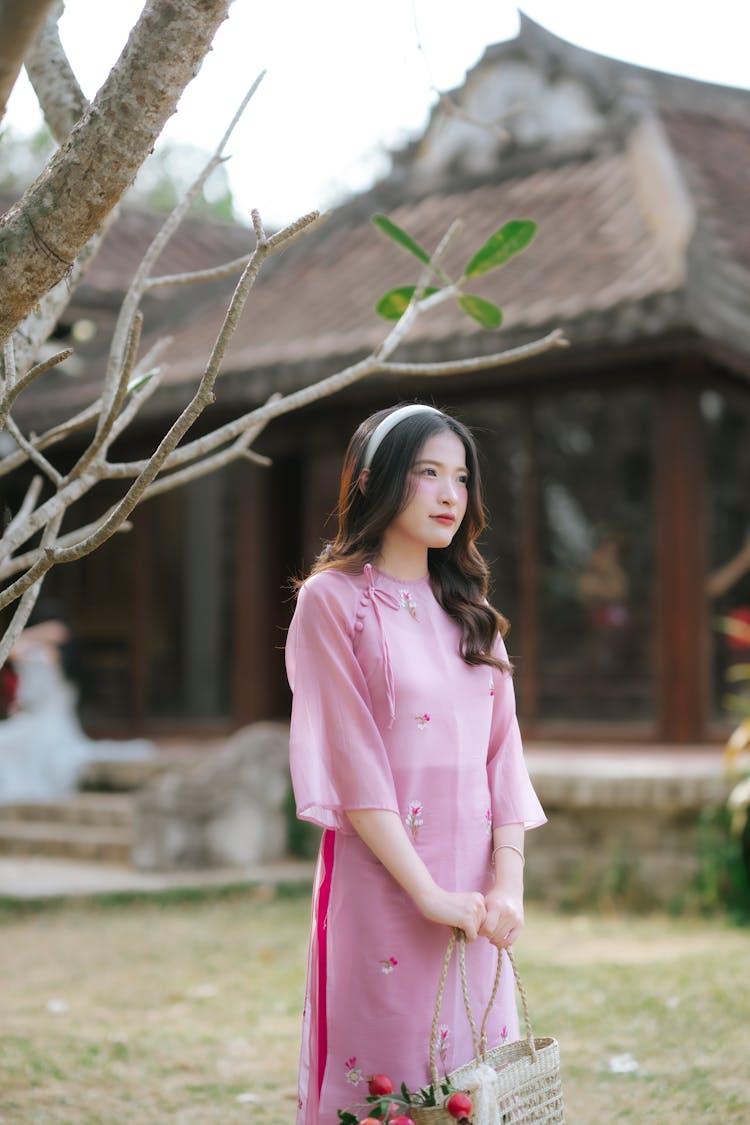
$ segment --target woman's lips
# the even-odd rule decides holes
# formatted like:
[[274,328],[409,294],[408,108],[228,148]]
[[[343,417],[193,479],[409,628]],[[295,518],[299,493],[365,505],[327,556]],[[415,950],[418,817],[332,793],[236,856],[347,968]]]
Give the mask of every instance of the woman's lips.
[[455,520],[455,516],[447,514],[443,515],[439,515],[433,516],[431,518],[437,521],[447,525],[452,525],[456,522]]

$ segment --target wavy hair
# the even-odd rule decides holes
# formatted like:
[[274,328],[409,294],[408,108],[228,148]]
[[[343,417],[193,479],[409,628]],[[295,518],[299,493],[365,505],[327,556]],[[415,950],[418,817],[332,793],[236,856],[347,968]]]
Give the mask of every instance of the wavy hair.
[[377,561],[385,531],[396,516],[408,505],[415,487],[410,473],[427,439],[447,429],[458,437],[464,446],[468,476],[468,492],[466,513],[449,547],[428,550],[428,565],[432,588],[439,603],[461,628],[460,655],[468,665],[486,664],[510,672],[511,666],[491,652],[497,635],[505,636],[509,622],[488,603],[489,569],[476,544],[486,524],[477,447],[471,432],[460,422],[446,413],[420,412],[402,419],[383,440],[373,457],[365,491],[360,488],[365,453],[370,437],[379,423],[399,406],[374,413],[360,424],[349,442],[342,469],[337,510],[337,536],[326,545],[311,569],[311,574],[330,569],[360,574],[366,564]]

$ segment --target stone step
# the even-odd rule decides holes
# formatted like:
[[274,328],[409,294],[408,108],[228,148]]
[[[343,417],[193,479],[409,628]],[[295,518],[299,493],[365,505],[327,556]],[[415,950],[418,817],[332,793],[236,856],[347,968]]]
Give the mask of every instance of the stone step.
[[217,741],[198,746],[182,746],[171,748],[161,748],[152,758],[140,759],[93,758],[87,763],[81,784],[84,791],[123,792],[140,789],[164,771],[199,761],[207,753],[223,744]]
[[132,847],[131,829],[122,826],[110,827],[100,824],[79,824],[62,821],[29,820],[4,818],[0,820],[0,854],[16,856],[55,857],[111,863],[126,864],[130,862]]
[[87,825],[99,825],[109,828],[131,828],[133,820],[133,798],[127,794],[99,793],[76,793],[70,797],[53,801],[41,802],[21,802],[0,806],[0,827],[7,821],[39,822]]

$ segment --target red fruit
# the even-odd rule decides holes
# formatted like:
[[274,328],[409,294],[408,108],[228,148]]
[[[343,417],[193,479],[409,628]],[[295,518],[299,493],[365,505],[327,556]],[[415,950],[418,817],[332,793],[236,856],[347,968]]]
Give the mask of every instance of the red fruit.
[[446,1107],[451,1116],[460,1121],[467,1120],[472,1110],[472,1100],[464,1093],[460,1092],[456,1092],[447,1100]]
[[402,1115],[397,1115],[389,1119],[389,1125],[414,1125],[413,1119],[409,1117]]
[[373,1096],[379,1097],[393,1093],[393,1083],[388,1076],[383,1074],[375,1074],[370,1077],[368,1084],[369,1093]]
[[368,1116],[368,1117],[359,1121],[357,1125],[382,1125],[382,1122]]

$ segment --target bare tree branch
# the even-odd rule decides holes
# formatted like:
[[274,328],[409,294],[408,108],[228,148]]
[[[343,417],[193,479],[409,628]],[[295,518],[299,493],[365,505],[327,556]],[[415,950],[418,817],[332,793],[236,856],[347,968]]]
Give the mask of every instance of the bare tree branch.
[[[26,624],[37,600],[41,587],[41,582],[37,582],[26,589],[0,642],[0,667],[7,660],[15,643]],[[48,550],[54,544],[65,512],[61,512],[49,525],[45,530],[42,542],[42,550]]]
[[53,6],[31,50],[25,60],[25,67],[48,126],[54,138],[61,144],[88,107],[88,102],[79,85],[60,40],[57,23],[65,8],[62,0],[53,0]]
[[159,287],[174,286],[183,286],[220,279],[240,271],[247,265],[251,255],[249,253],[239,258],[234,259],[220,266],[187,273],[172,275],[165,275],[147,279],[143,285],[144,293]]
[[[73,354],[73,348],[67,348],[34,366],[21,378],[16,377],[0,403],[0,428],[2,428],[15,400],[37,377],[53,367],[63,362]],[[6,341],[4,348],[13,347],[13,337]]]
[[8,417],[6,421],[6,429],[18,446],[38,469],[49,478],[56,487],[62,483],[62,477],[47,460],[24,436],[12,418]]
[[85,452],[70,471],[66,479],[71,480],[82,473],[101,451],[106,449],[111,441],[113,428],[126,397],[140,339],[143,322],[143,315],[139,310],[135,315],[130,326],[130,335],[128,339],[117,386],[106,416],[100,415],[94,438]]
[[4,534],[15,533],[17,527],[21,525],[26,521],[36,505],[41,491],[43,481],[41,476],[35,475],[32,479],[19,509],[15,516],[9,523],[5,529]]
[[263,71],[255,80],[240,104],[215,151],[183,198],[164,223],[144,255],[121,306],[110,349],[101,402],[101,419],[109,412],[114,397],[127,343],[131,330],[131,323],[145,291],[145,286],[151,270],[169,241],[177,229],[208,178],[221,161],[223,151],[231,135],[264,76]]
[[[21,555],[17,555],[11,560],[0,564],[0,580],[4,580],[13,575],[29,569],[40,558],[41,548],[37,547]],[[57,542],[58,546],[67,546],[77,543],[94,532],[115,508],[113,504],[103,515],[87,524],[70,531],[58,537]],[[124,521],[117,529],[118,534],[132,531],[132,522]]]
[[[128,388],[130,399],[112,428],[113,440],[124,430],[140,407],[158,388],[162,371],[154,366],[158,358],[172,341],[172,337],[164,337],[156,342],[137,365]],[[47,431],[39,437],[33,437],[30,442],[34,449],[42,450],[66,438],[75,432],[95,422],[99,418],[101,400],[97,399],[93,404],[71,418]],[[0,478],[18,469],[29,458],[25,452],[19,451],[0,459]]]
[[194,76],[221,22],[226,18],[230,0],[148,0],[120,58],[95,99],[36,182],[0,221],[0,290],[4,295],[0,313],[0,341],[5,340],[41,297],[68,274],[78,254],[122,196],[151,149],[186,86]]
[[569,342],[559,328],[547,335],[524,345],[487,356],[480,356],[463,360],[449,361],[428,365],[420,364],[385,362],[379,366],[379,372],[394,375],[421,375],[426,373],[437,376],[445,376],[486,370],[488,366],[497,367],[515,363],[544,353],[552,349],[569,347]]

